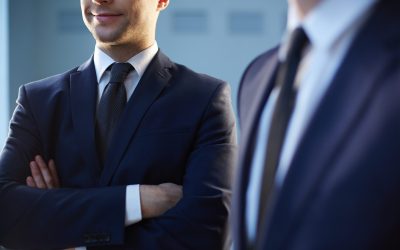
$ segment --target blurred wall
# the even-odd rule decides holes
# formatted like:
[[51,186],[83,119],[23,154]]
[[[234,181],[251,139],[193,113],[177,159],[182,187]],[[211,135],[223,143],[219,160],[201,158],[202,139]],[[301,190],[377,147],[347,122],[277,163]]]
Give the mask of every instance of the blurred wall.
[[[170,5],[160,16],[157,34],[157,40],[161,49],[175,61],[186,65],[197,71],[209,74],[228,81],[232,87],[232,94],[235,100],[238,82],[246,66],[256,55],[278,43],[285,26],[286,18],[286,1],[280,0],[205,0],[201,1],[187,0],[171,0]],[[14,110],[18,87],[22,84],[54,74],[63,72],[82,63],[92,54],[94,43],[92,37],[85,28],[81,19],[79,0],[11,0],[9,13],[10,29],[10,79],[9,98],[10,110]]]
[[8,78],[8,43],[8,0],[2,0],[0,3],[0,151],[3,146],[4,139],[6,138],[7,132],[7,127],[9,115],[8,88],[9,83]]
[[206,73],[228,81],[232,88],[233,102],[235,103],[237,89],[241,75],[250,61],[256,56],[279,42],[286,24],[286,11],[287,5],[285,0],[205,0],[201,1],[185,0],[172,0],[167,11],[160,16],[158,32],[158,40],[162,49],[176,61],[185,64],[198,71]]
[[91,55],[94,43],[92,38],[83,25],[80,10],[79,0],[9,0],[10,10],[9,14],[10,26],[10,90],[10,110],[14,109],[19,86],[22,84],[43,78],[50,75],[64,72],[80,64]]

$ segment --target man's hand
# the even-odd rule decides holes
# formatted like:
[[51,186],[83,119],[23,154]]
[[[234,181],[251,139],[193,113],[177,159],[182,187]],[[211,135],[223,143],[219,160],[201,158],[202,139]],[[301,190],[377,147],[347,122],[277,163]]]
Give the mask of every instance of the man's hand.
[[165,183],[158,185],[140,185],[140,196],[142,216],[144,219],[151,218],[159,216],[171,208],[175,206],[182,197],[182,186],[171,183]]
[[26,177],[26,184],[30,187],[44,189],[48,189],[59,188],[60,184],[54,160],[50,160],[47,164],[40,155],[37,155],[34,160],[30,162],[30,168],[32,176]]

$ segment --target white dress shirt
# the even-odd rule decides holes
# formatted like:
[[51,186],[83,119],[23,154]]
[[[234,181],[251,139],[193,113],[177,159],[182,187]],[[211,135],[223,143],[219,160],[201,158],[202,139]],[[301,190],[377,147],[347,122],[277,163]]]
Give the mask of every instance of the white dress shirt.
[[[153,45],[131,58],[126,62],[131,64],[135,68],[128,75],[124,81],[124,85],[126,89],[127,100],[129,100],[148,66],[158,51],[158,46],[156,41]],[[95,47],[94,56],[94,63],[98,84],[98,103],[99,103],[103,92],[111,77],[111,71],[106,69],[112,64],[116,62],[113,59],[97,47]],[[128,185],[126,189],[126,194],[125,225],[128,226],[138,222],[142,219],[140,199],[139,184],[132,185]],[[79,247],[75,250],[83,250],[87,247]]]
[[[342,61],[353,39],[363,23],[366,19],[376,0],[322,0],[302,21],[298,17],[293,6],[289,6],[288,25],[283,44],[278,52],[280,61],[284,60],[287,52],[286,41],[294,29],[301,26],[305,31],[310,41],[309,45],[301,62],[296,76],[295,85],[298,89],[296,102],[286,133],[275,178],[275,183],[277,190],[282,186],[298,144],[311,118],[322,99]],[[246,229],[250,240],[254,240],[256,235],[259,200],[261,189],[261,181],[264,164],[268,133],[273,110],[278,94],[279,89],[274,89],[271,94],[262,112],[256,141],[256,145],[252,162],[249,185],[247,190],[246,217]]]

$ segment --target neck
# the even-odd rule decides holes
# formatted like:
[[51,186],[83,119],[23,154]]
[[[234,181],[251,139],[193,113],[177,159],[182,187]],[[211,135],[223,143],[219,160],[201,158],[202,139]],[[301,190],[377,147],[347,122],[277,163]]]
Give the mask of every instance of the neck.
[[113,59],[114,61],[119,62],[125,62],[129,60],[131,58],[153,45],[155,40],[144,42],[143,42],[139,44],[135,43],[136,44],[120,44],[116,45],[97,42],[96,46]]
[[290,7],[294,8],[299,18],[302,20],[307,16],[312,9],[316,7],[321,0],[289,0],[289,3]]

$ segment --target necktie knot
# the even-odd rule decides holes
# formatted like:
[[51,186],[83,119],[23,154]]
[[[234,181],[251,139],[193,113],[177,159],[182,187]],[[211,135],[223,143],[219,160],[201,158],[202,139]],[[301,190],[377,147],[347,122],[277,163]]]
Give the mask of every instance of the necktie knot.
[[302,27],[298,27],[291,33],[288,46],[288,50],[287,59],[291,58],[297,61],[299,61],[301,57],[302,53],[302,52],[306,46],[309,42],[308,36],[307,35]]
[[127,76],[133,68],[133,66],[129,63],[113,63],[115,64],[111,65],[111,78],[109,83],[123,83],[125,80]]

